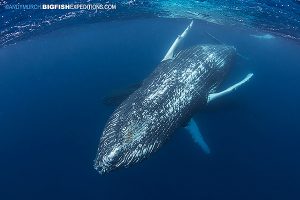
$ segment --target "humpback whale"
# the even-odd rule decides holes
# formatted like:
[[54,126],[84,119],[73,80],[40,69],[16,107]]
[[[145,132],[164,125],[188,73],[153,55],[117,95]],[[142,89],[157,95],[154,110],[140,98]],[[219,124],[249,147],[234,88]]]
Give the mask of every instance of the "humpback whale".
[[209,154],[210,150],[204,139],[196,122],[193,118],[194,114],[198,112],[204,107],[212,101],[233,91],[249,80],[253,74],[249,74],[241,81],[235,84],[223,91],[216,91],[228,74],[236,56],[236,51],[235,47],[223,44],[219,45],[198,45],[175,52],[179,45],[191,29],[193,25],[193,20],[182,34],[177,37],[160,63],[150,75],[140,84],[138,88],[123,101],[116,109],[110,117],[104,128],[98,148],[96,158],[94,161],[94,168],[101,174],[107,173],[115,169],[120,168],[128,167],[143,160],[159,149],[178,128],[185,127],[187,131],[191,134],[196,143],[199,144],[205,153]]

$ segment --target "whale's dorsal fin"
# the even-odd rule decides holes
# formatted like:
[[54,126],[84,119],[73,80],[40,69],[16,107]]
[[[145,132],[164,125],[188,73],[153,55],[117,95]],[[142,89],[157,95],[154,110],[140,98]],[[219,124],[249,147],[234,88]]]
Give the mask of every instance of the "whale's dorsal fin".
[[194,140],[202,149],[206,154],[210,154],[210,149],[206,142],[205,142],[203,137],[197,124],[196,125],[196,121],[192,118],[188,124],[185,128],[192,137]]
[[172,59],[174,55],[174,52],[183,39],[184,39],[192,27],[193,23],[193,21],[191,21],[191,22],[188,26],[183,32],[180,36],[179,34],[178,36],[171,46],[170,48],[162,60],[163,61],[170,59]]
[[208,103],[220,97],[232,92],[245,83],[250,80],[253,75],[253,73],[248,74],[242,81],[241,81],[222,91],[217,93],[212,93],[208,95],[207,103]]

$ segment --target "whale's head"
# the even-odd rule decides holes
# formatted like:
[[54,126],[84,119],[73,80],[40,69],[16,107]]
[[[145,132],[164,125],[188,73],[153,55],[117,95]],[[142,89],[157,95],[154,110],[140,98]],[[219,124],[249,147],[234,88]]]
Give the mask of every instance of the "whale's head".
[[118,116],[113,115],[111,118],[115,117],[115,121],[114,125],[110,119],[104,130],[101,138],[100,139],[100,143],[98,149],[96,158],[94,162],[94,168],[101,174],[107,173],[113,170],[123,166],[126,165],[126,160],[124,160],[124,157],[126,153],[126,146],[121,136],[121,121],[119,121]]
[[109,150],[102,151],[105,149],[100,147],[98,148],[102,148],[98,150],[99,155],[96,158],[94,166],[97,171],[101,174],[107,173],[123,165],[122,156],[123,154],[122,149],[122,145],[115,145]]
[[[96,158],[94,162],[94,168],[101,174],[107,173],[113,170],[120,168],[126,168],[142,160],[152,153],[151,152],[158,148],[159,143],[153,138],[149,137],[148,133],[153,132],[150,126],[151,120],[144,112],[137,109],[132,104],[128,104],[129,99],[120,106],[112,115],[108,121],[101,136]],[[159,140],[160,136],[155,139]]]

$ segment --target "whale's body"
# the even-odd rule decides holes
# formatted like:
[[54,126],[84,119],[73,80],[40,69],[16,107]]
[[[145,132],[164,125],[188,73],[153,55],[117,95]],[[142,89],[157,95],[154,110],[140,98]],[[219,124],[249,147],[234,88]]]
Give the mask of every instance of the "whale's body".
[[221,45],[199,45],[181,51],[171,59],[168,59],[161,62],[150,76],[144,80],[141,86],[132,94],[117,108],[108,121],[101,138],[94,167],[101,173],[104,173],[120,167],[127,167],[146,158],[153,152],[157,151],[178,128],[185,126],[196,112],[207,104],[210,94],[214,93],[217,88],[222,82],[228,73],[236,54],[235,48],[231,46]]

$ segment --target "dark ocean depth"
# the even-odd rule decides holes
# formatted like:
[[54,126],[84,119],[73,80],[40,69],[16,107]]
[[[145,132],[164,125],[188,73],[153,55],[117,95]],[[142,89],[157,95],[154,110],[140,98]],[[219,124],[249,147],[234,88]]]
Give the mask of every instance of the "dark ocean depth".
[[102,176],[92,169],[100,136],[107,120],[115,108],[103,105],[103,97],[115,90],[125,88],[142,80],[151,72],[160,61],[176,37],[189,24],[190,20],[162,19],[147,19],[143,20],[125,20],[72,26],[34,37],[0,49],[0,200],[21,199],[39,200],[68,199],[94,199],[105,200],[126,199],[135,200],[182,199],[265,200],[300,199],[300,128],[299,123],[300,103],[300,68],[299,43],[278,37],[267,39],[255,37],[267,34],[253,29],[218,25],[196,20],[193,28],[184,45],[188,46],[203,43],[217,43],[216,39],[208,36],[206,31],[223,43],[235,46],[240,54],[223,88],[227,87],[240,80],[249,72],[254,73],[254,77],[247,84],[231,94],[215,102],[195,117],[212,152],[211,155],[205,155],[184,130],[178,130],[162,149],[140,164]]

